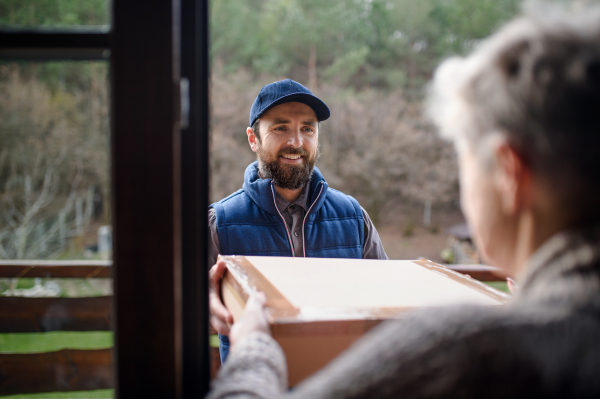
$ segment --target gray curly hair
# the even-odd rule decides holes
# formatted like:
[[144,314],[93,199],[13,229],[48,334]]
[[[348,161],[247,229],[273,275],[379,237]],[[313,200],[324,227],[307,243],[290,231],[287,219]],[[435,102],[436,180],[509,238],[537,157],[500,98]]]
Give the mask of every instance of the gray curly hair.
[[489,159],[490,139],[500,136],[509,141],[524,158],[534,172],[555,182],[577,176],[600,188],[600,8],[590,9],[571,14],[553,9],[530,8],[525,15],[509,23],[466,58],[456,57],[443,62],[435,73],[429,96],[429,114],[439,128],[442,136],[451,139],[460,153],[466,145],[476,151],[484,161]]

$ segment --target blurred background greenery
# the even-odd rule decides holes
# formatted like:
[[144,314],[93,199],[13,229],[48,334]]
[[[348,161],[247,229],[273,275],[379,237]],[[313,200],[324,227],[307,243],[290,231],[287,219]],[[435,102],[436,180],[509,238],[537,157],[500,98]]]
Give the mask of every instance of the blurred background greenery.
[[323,84],[335,84],[345,88],[359,90],[367,88],[388,89],[402,89],[409,95],[420,98],[423,92],[422,87],[439,61],[448,55],[461,54],[470,49],[518,11],[519,2],[515,0],[311,0],[220,0],[211,3],[211,57],[225,74],[244,68],[257,75],[266,74],[291,77],[314,89]]
[[2,0],[0,3],[0,25],[6,27],[44,27],[57,26],[55,27],[90,25],[106,25],[110,23],[110,8],[111,2],[108,0],[88,0],[84,1],[64,0]]
[[[309,87],[332,108],[332,118],[323,124],[320,138],[322,155],[318,165],[331,186],[356,197],[387,239],[391,257],[426,257],[440,261],[439,253],[445,247],[445,238],[437,234],[462,219],[458,206],[458,183],[453,148],[438,138],[422,112],[427,83],[440,59],[465,53],[519,11],[518,0],[221,0],[210,3],[211,111],[211,198],[216,201],[241,187],[244,168],[255,158],[245,141],[248,111],[258,90],[266,83],[289,77]],[[110,224],[108,63],[104,62],[1,62],[0,73],[0,258],[70,258],[93,257],[98,226]],[[0,27],[61,27],[110,26],[110,0],[0,0]],[[423,219],[423,211],[431,211],[431,217]],[[422,243],[410,241],[423,236]]]
[[[280,79],[291,78],[305,85],[328,104],[332,111],[332,117],[321,125],[320,139],[322,156],[317,164],[331,186],[355,197],[368,212],[378,229],[390,258],[426,258],[442,262],[441,251],[448,247],[446,228],[464,221],[459,208],[457,167],[453,147],[440,139],[423,113],[423,101],[429,80],[440,61],[448,57],[465,54],[520,10],[519,0],[247,0],[220,0],[211,2],[211,154],[211,199],[219,200],[241,187],[244,169],[255,157],[248,147],[245,130],[251,105],[261,86]],[[472,259],[461,258],[463,262],[480,262],[477,256]]]

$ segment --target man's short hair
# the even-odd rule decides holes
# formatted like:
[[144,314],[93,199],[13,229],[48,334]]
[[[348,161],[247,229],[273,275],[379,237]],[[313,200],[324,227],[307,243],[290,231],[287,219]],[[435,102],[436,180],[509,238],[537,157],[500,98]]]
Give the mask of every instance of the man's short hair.
[[251,127],[256,138],[260,143],[259,127],[260,119],[260,118],[257,118]]

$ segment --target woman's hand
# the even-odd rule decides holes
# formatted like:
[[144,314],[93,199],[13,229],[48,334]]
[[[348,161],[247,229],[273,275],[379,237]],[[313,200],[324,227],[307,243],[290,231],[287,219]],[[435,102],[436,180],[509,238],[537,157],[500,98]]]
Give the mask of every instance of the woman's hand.
[[241,319],[232,326],[229,337],[231,345],[230,351],[234,352],[236,345],[243,341],[248,335],[254,332],[261,332],[270,335],[270,327],[264,312],[264,307],[266,303],[266,298],[264,293],[261,292],[254,295],[250,296],[246,304],[244,313]]

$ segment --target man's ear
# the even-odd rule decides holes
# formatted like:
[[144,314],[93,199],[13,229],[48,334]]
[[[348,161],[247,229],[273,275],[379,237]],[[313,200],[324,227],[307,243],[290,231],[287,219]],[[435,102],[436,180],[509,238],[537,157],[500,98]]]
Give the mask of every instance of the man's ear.
[[258,139],[255,135],[253,130],[252,127],[248,127],[247,130],[248,141],[252,150],[255,154],[258,150]]
[[503,140],[496,147],[494,153],[495,158],[494,173],[494,182],[500,196],[503,211],[507,214],[515,214],[530,207],[533,191],[533,187],[531,171],[530,167],[525,160],[522,154],[507,142]]

